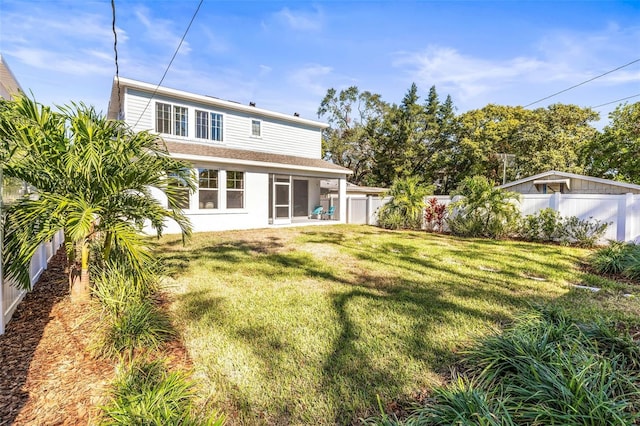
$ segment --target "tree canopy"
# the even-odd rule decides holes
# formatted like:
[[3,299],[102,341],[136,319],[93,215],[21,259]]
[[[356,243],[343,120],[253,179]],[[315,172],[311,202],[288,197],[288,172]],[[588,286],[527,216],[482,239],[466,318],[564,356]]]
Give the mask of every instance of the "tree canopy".
[[331,125],[322,136],[325,159],[352,169],[355,173],[349,178],[353,183],[389,187],[395,180],[417,175],[423,182],[436,184],[436,194],[448,194],[467,177],[481,175],[496,183],[502,182],[504,166],[501,154],[512,154],[515,158],[506,169],[506,180],[513,180],[552,169],[575,173],[584,173],[633,182],[640,182],[640,131],[639,127],[640,103],[620,107],[610,115],[611,123],[600,133],[593,125],[600,115],[592,109],[569,104],[554,104],[544,108],[528,109],[518,106],[490,105],[458,114],[450,95],[443,102],[433,85],[422,102],[417,84],[412,84],[399,104],[388,104],[380,95],[361,91],[354,86],[340,92],[330,88],[317,113]]

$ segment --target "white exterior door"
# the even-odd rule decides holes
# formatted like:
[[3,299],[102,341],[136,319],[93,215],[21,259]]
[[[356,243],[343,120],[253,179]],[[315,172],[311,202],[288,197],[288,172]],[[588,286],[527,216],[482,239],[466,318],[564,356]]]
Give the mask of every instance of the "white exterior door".
[[292,214],[291,209],[291,201],[292,197],[291,190],[291,176],[275,175],[274,176],[271,190],[273,195],[272,216],[274,224],[286,224],[291,223],[291,218]]

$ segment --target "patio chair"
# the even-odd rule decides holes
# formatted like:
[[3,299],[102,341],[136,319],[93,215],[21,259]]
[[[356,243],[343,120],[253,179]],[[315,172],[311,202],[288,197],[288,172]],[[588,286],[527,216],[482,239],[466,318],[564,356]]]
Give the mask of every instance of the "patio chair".
[[316,219],[321,219],[324,210],[322,206],[315,206],[309,217],[310,218],[311,218],[315,215]]
[[328,220],[332,220],[334,215],[335,210],[335,206],[330,206],[328,211],[322,213],[322,217]]

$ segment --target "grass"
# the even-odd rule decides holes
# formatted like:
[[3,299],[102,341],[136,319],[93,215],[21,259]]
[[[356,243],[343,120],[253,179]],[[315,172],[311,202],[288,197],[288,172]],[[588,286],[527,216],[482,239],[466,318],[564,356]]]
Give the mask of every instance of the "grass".
[[[586,320],[597,313],[631,325],[638,325],[638,299],[621,296],[634,290],[627,285],[580,272],[577,266],[590,252],[583,249],[520,242],[464,239],[418,232],[389,231],[363,226],[328,226],[196,234],[185,248],[178,237],[164,237],[155,248],[167,264],[174,296],[171,312],[193,360],[197,379],[208,392],[199,397],[228,414],[231,424],[348,424],[378,412],[378,396],[386,409],[396,404],[405,405],[445,382],[451,364],[459,360],[458,352],[479,336],[487,334],[533,304],[552,304],[565,307],[577,318]],[[603,289],[597,293],[572,289],[568,284],[597,284]]]

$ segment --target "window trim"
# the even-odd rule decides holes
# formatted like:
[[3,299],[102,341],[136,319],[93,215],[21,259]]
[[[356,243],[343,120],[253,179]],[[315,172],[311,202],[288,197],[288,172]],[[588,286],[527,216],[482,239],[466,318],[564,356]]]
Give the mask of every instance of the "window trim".
[[[246,172],[238,170],[225,170],[225,195],[226,209],[235,211],[245,209],[246,203]],[[241,197],[242,205],[239,207],[229,207],[229,193],[240,193]],[[233,182],[241,182],[241,188],[229,188],[230,173],[234,174]],[[236,178],[238,173],[242,175],[241,181]]]
[[[254,118],[250,118],[250,126],[249,133],[251,138],[261,139],[263,136],[263,128],[262,123],[263,125],[263,120]],[[253,131],[254,127],[253,128],[254,123],[258,123],[259,129],[259,134],[255,135]]]
[[[220,194],[221,190],[220,185],[220,169],[216,169],[208,167],[197,167],[198,175],[198,210],[203,211],[220,211]],[[215,170],[216,178],[216,188],[203,188],[200,183],[200,173],[205,170],[209,172],[207,179],[211,180],[210,172]],[[204,204],[201,200],[200,191],[208,191],[215,192],[216,194],[215,206],[210,208],[204,207]]]
[[[163,101],[157,100],[155,103],[155,125],[154,129],[157,134],[161,134],[179,138],[189,138],[190,130],[189,118],[191,114],[191,108],[187,105],[176,103],[169,101]],[[158,106],[161,105],[170,106],[169,117],[169,132],[165,132],[158,129]],[[177,128],[178,122],[176,119],[176,108],[180,108],[185,110],[184,118],[185,116],[184,130],[185,134],[183,135],[178,134]]]
[[[195,120],[194,122],[195,138],[199,140],[203,140],[215,142],[224,142],[225,129],[225,125],[226,119],[224,113],[217,111],[198,108],[194,108],[194,116]],[[198,131],[199,123],[198,113],[202,113],[206,114],[206,137],[198,136],[199,130]],[[220,123],[219,130],[220,138],[215,140],[213,129],[214,120],[214,116],[220,116]]]

